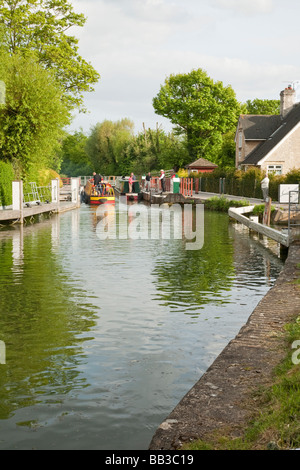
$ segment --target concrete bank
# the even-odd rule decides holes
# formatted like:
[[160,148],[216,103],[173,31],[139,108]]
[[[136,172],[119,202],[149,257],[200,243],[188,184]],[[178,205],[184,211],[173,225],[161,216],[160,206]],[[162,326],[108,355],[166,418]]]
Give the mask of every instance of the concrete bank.
[[185,396],[155,432],[149,447],[150,450],[179,450],[183,443],[198,439],[205,439],[215,432],[236,438],[243,436],[243,430],[247,425],[249,416],[256,407],[253,393],[256,388],[272,383],[272,371],[286,355],[282,334],[284,325],[294,318],[300,315],[300,287],[294,282],[300,277],[300,244],[292,244],[289,249],[289,253],[284,267],[274,286],[261,301],[251,315],[247,323],[227,346],[196,384]]

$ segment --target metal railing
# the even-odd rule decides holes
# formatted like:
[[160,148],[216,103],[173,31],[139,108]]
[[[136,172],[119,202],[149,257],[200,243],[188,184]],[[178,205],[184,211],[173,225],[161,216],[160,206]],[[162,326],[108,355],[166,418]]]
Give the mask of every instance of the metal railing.
[[289,191],[289,200],[288,223],[288,231],[289,239],[291,240],[300,237],[300,229],[296,230],[295,229],[300,226],[300,191],[298,190],[291,190],[293,191]]
[[29,185],[29,191],[23,193],[23,204],[29,207],[33,205],[39,205],[43,203],[50,203],[52,198],[50,186],[45,186],[37,187],[37,186],[36,182],[30,182]]

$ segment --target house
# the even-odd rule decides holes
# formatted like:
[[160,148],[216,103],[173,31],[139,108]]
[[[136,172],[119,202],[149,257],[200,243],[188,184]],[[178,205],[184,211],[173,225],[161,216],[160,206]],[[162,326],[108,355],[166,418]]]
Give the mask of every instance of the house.
[[219,166],[203,158],[200,158],[194,162],[186,166],[186,168],[190,171],[188,172],[206,173],[210,173],[214,171],[214,170]]
[[296,92],[291,86],[281,92],[280,96],[281,102],[280,115],[241,115],[238,123],[235,141],[236,145],[236,168],[247,170],[252,167],[257,167],[268,173],[285,174],[295,168],[300,168],[300,103],[296,103]]

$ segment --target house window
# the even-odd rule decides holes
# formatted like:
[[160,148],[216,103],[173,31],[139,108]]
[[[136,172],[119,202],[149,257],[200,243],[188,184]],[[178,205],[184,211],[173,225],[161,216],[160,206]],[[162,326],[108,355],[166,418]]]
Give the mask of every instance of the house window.
[[271,173],[277,175],[282,175],[282,165],[268,165],[267,171],[269,175]]

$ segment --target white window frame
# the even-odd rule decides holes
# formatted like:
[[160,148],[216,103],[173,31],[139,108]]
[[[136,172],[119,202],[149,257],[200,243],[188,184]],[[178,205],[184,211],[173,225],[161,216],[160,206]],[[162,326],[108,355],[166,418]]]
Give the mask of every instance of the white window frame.
[[282,175],[283,170],[283,166],[281,165],[277,165],[273,164],[275,165],[268,165],[267,168],[267,173],[269,174]]

